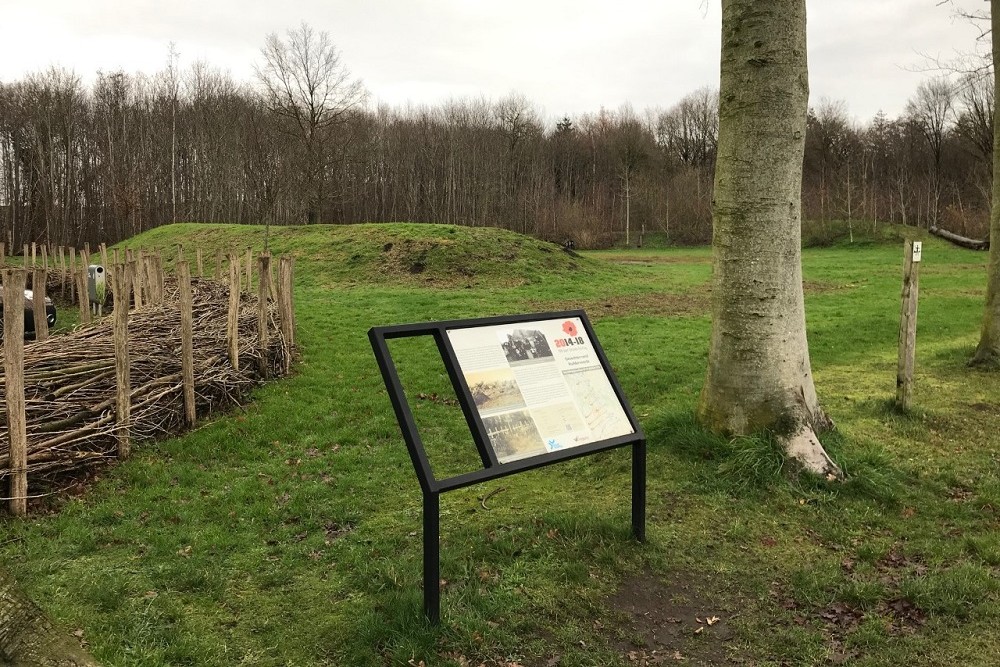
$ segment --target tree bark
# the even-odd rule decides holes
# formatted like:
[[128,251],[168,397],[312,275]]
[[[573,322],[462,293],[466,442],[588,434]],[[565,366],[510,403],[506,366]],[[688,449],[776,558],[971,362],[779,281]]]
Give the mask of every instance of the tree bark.
[[98,667],[98,663],[72,639],[55,628],[40,609],[19,588],[11,575],[4,569],[0,567],[0,665],[12,667]]
[[840,470],[827,455],[815,434],[831,425],[820,406],[814,386],[807,345],[800,256],[801,218],[801,184],[808,101],[805,0],[723,0],[719,143],[713,207],[713,321],[708,370],[699,408],[700,421],[713,431],[739,435],[770,430],[783,439],[788,457],[815,474],[840,476]]
[[[993,369],[1000,369],[1000,114],[993,113],[993,146],[992,203],[990,218],[990,249],[987,270],[987,290],[980,341],[969,365]],[[1000,4],[1000,0],[990,0],[994,86],[1000,85]]]

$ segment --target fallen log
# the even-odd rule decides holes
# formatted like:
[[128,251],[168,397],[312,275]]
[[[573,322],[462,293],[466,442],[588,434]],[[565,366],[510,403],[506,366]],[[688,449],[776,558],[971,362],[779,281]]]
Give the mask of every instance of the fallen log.
[[968,238],[940,228],[935,226],[929,227],[929,232],[934,235],[946,240],[960,247],[973,250],[989,250],[990,244],[989,240],[980,240]]

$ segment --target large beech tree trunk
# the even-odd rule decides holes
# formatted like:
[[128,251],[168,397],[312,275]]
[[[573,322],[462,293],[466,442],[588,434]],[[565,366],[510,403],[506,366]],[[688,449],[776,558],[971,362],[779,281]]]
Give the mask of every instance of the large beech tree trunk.
[[830,425],[820,406],[813,382],[806,337],[800,254],[801,220],[801,185],[808,99],[805,0],[723,0],[719,135],[713,207],[713,262],[712,331],[708,371],[698,413],[704,425],[715,431],[736,435],[771,430],[784,439],[789,457],[814,473],[841,475],[814,434]]
[[[992,205],[990,219],[990,248],[987,273],[987,292],[980,341],[969,365],[1000,369],[1000,114],[993,113],[993,147]],[[990,0],[994,86],[1000,86],[1000,5],[1000,0]]]
[[0,566],[0,666],[7,667],[98,667],[98,663],[85,652],[75,640],[56,629],[41,610],[25,595],[8,572]]

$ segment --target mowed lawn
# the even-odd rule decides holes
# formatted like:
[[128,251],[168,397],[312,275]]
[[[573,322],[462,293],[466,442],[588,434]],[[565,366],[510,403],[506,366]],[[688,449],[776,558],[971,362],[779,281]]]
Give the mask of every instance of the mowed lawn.
[[[141,445],[129,461],[102,469],[83,493],[38,503],[28,520],[2,519],[2,560],[38,602],[107,665],[458,665],[565,667],[588,665],[995,665],[1000,646],[1000,377],[965,368],[977,339],[984,293],[986,255],[927,240],[921,268],[915,408],[905,416],[893,411],[903,243],[856,243],[803,251],[810,350],[818,392],[839,429],[824,439],[849,476],[844,484],[788,478],[767,438],[731,442],[699,432],[692,417],[704,376],[709,336],[711,252],[708,248],[593,252],[579,257],[507,232],[426,225],[272,228],[272,249],[296,254],[296,305],[301,358],[292,377],[261,387],[241,412],[211,416],[184,437]],[[442,495],[442,623],[431,627],[421,617],[421,495],[366,336],[369,326],[582,307],[586,310],[649,438],[648,542],[629,540],[629,454],[619,450]],[[433,344],[413,339],[392,347],[439,474],[472,469],[478,460]],[[172,260],[176,241],[214,257],[214,247],[263,247],[264,228],[178,224],[151,232],[129,244],[161,247]]]

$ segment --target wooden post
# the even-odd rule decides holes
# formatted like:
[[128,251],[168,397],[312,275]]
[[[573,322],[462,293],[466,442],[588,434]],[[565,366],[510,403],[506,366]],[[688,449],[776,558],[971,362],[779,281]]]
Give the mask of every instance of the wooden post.
[[78,270],[76,276],[76,285],[79,298],[80,324],[89,324],[91,320],[90,304],[88,284],[88,271],[85,267]]
[[105,243],[101,243],[100,246],[101,262],[106,271],[110,269],[109,262],[107,244]]
[[184,254],[183,244],[179,243],[176,243],[175,246],[176,253],[175,258],[175,271],[177,265],[181,262],[186,261]]
[[922,242],[907,240],[904,245],[904,262],[902,296],[900,320],[896,404],[898,408],[905,411],[911,407],[913,389],[915,362],[915,351],[919,282],[919,268],[922,252]]
[[282,333],[289,347],[294,346],[294,314],[293,289],[293,280],[292,276],[293,268],[292,258],[288,255],[279,257],[278,278],[278,294],[279,312]]
[[0,242],[0,269],[5,265],[5,261],[6,247],[4,242]]
[[240,302],[240,274],[238,262],[234,262],[236,255],[230,255],[230,278],[227,325],[227,343],[228,353],[231,365],[234,370],[239,370],[239,341],[238,318]]
[[196,261],[198,276],[200,278],[204,278],[204,270],[202,250],[199,246],[196,250]]
[[222,272],[223,254],[221,249],[216,249],[216,260],[215,273],[214,277],[216,281],[222,281]]
[[35,336],[35,341],[44,341],[48,336],[48,328],[47,315],[45,306],[47,273],[44,268],[35,268],[33,273],[32,290],[32,301]]
[[69,261],[68,276],[70,287],[70,301],[71,303],[76,300],[76,282],[75,278],[76,268],[76,249],[71,246],[69,253]]
[[258,341],[261,357],[261,372],[266,378],[269,374],[268,370],[269,366],[268,359],[269,338],[268,323],[268,301],[270,294],[270,255],[262,254],[258,259],[258,272],[259,276],[258,295]]
[[129,280],[136,310],[142,309],[144,303],[143,300],[142,273],[140,260],[133,260],[128,262]]
[[116,387],[116,429],[117,451],[119,458],[128,458],[130,451],[130,396],[131,392],[130,375],[130,364],[128,344],[128,321],[130,289],[130,279],[134,272],[124,265],[117,265],[111,274],[113,281],[113,311],[112,320],[115,355]]
[[58,250],[59,263],[60,285],[60,297],[65,298],[66,272],[65,248],[59,245]]
[[29,266],[30,258],[30,246],[26,242],[23,246],[23,251],[22,255],[23,259],[23,266],[26,270]]
[[248,294],[252,293],[252,277],[253,255],[252,247],[248,247],[246,251],[246,290]]
[[27,502],[27,449],[24,380],[24,319],[22,315],[24,304],[25,274],[23,270],[4,269],[2,273],[4,307],[8,316],[4,318],[4,361],[6,405],[9,436],[10,503],[9,507],[12,514],[22,516],[26,514]]
[[183,397],[186,421],[188,425],[194,427],[196,420],[195,389],[193,352],[193,301],[191,287],[190,265],[184,260],[177,262],[175,266],[177,273],[179,285],[179,303],[181,319],[181,350]]
[[49,254],[47,244],[43,244],[41,247],[42,265],[47,274],[49,268]]
[[34,268],[37,264],[37,243],[32,241],[31,246],[31,268]]

